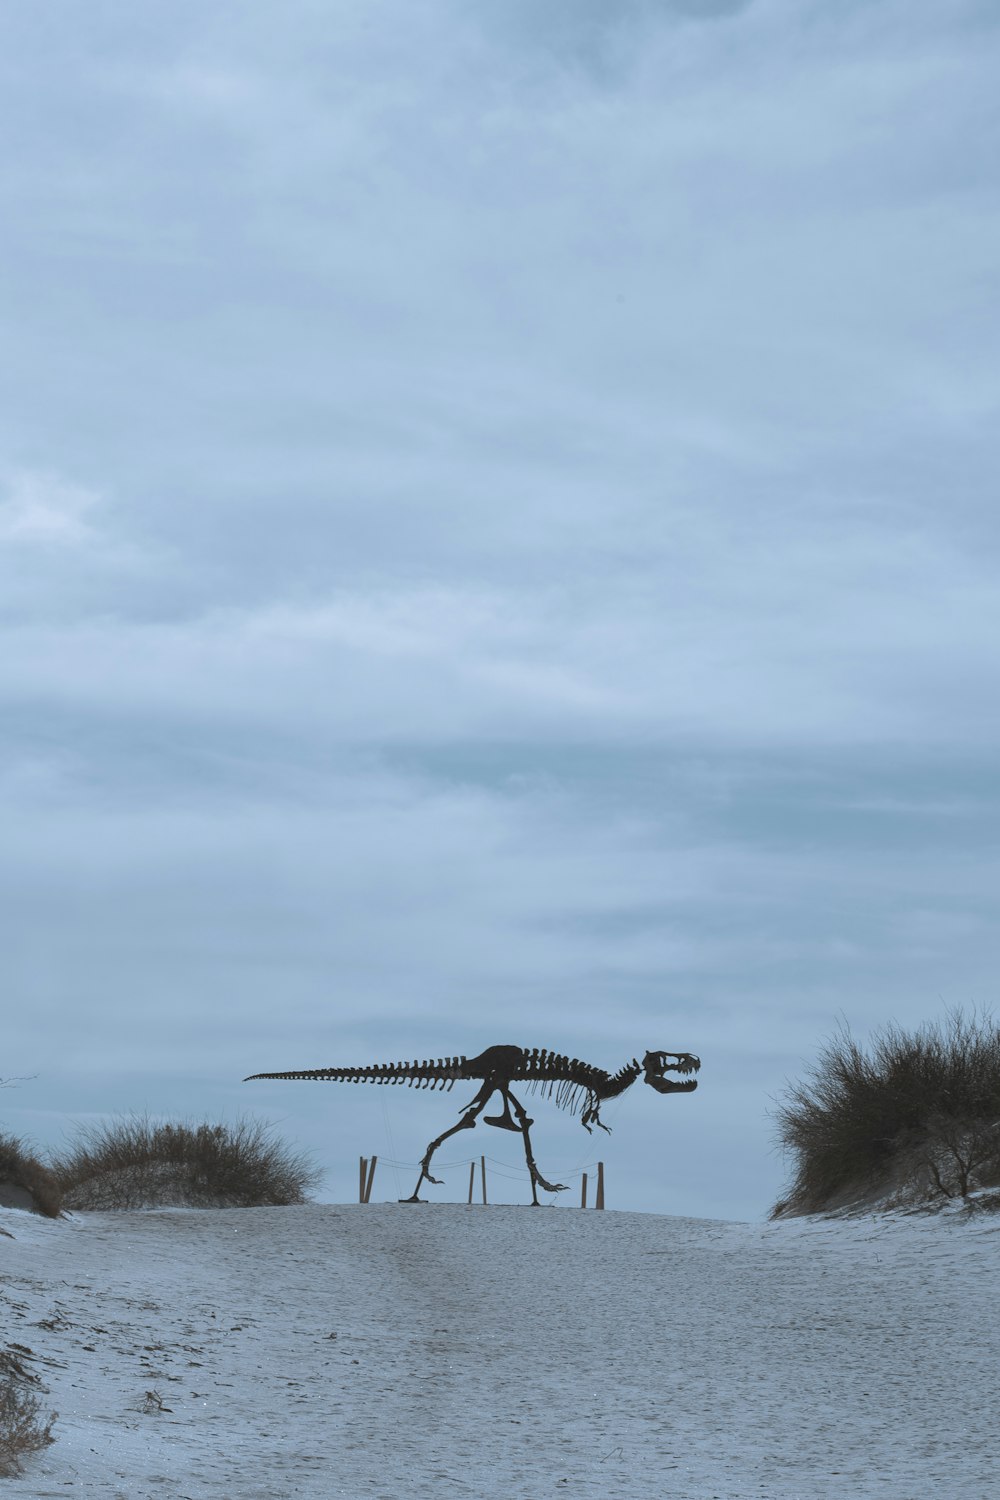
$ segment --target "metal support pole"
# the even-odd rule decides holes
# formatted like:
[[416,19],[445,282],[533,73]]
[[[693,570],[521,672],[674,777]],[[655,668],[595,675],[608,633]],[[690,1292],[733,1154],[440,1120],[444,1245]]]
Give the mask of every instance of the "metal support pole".
[[377,1154],[371,1158],[369,1165],[367,1180],[364,1192],[364,1203],[369,1203],[377,1160]]
[[486,1172],[485,1165],[485,1155],[481,1156],[481,1175],[482,1199],[483,1205],[487,1204]]
[[604,1166],[603,1162],[598,1162],[598,1172],[595,1207],[600,1210],[605,1209],[604,1182]]
[[365,1203],[365,1193],[367,1173],[367,1159],[361,1156],[360,1161],[359,1200],[359,1204]]
[[470,1174],[468,1194],[468,1204],[471,1205],[473,1201],[474,1181],[475,1165],[473,1160],[470,1164]]
[[585,1209],[587,1206],[587,1198],[588,1176],[585,1171],[582,1175],[581,1208]]

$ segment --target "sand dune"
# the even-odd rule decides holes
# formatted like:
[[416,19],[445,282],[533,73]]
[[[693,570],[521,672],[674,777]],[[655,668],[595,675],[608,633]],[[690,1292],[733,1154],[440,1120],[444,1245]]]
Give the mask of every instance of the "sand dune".
[[5,1487],[10,1496],[126,1497],[130,1500],[281,1500],[285,1497],[673,1497],[678,1500],[847,1496],[910,1500],[928,1495],[993,1500],[1000,1488],[995,1416],[1000,1400],[1000,1221],[900,1218],[761,1225],[570,1209],[386,1205],[82,1215],[59,1223],[4,1209],[0,1221],[16,1238],[0,1238],[0,1329],[48,1386],[57,1442]]

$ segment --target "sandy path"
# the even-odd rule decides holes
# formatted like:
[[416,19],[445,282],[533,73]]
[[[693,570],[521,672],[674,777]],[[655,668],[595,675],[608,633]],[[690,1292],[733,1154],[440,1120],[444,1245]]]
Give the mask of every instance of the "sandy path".
[[1000,1476],[991,1417],[1000,1399],[999,1224],[916,1219],[761,1226],[627,1214],[493,1207],[371,1205],[91,1216],[55,1225],[9,1211],[2,1220],[18,1239],[0,1239],[0,1308],[4,1339],[30,1347],[58,1412],[57,1443],[7,1490],[18,1496],[188,1497],[192,1500],[281,1500],[286,1496],[413,1497],[709,1497],[950,1496],[995,1500]]

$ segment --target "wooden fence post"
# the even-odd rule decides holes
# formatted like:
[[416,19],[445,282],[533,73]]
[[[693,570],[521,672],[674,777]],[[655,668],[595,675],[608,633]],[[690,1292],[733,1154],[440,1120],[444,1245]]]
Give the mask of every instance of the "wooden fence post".
[[603,1162],[598,1162],[598,1171],[595,1208],[601,1210],[605,1209],[604,1182],[604,1166]]
[[365,1193],[367,1173],[367,1159],[361,1156],[360,1161],[359,1201],[359,1205],[365,1203]]
[[470,1174],[468,1194],[468,1204],[472,1204],[473,1200],[474,1182],[474,1176],[475,1166],[474,1161],[470,1161]]
[[587,1198],[588,1176],[585,1171],[582,1175],[581,1204],[581,1208],[585,1209],[587,1205]]
[[377,1160],[377,1154],[370,1159],[366,1186],[365,1187],[363,1200],[365,1204],[369,1203]]
[[482,1197],[483,1205],[487,1204],[486,1172],[485,1165],[485,1155],[481,1156],[481,1175]]

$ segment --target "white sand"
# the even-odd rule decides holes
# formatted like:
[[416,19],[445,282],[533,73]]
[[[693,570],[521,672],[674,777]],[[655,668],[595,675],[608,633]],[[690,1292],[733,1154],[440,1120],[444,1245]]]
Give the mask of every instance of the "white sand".
[[11,1497],[79,1496],[207,1500],[281,1500],[285,1497],[611,1497],[733,1500],[743,1496],[993,1500],[1000,1492],[1000,1219],[893,1218],[758,1225],[573,1209],[388,1204],[218,1211],[171,1210],[83,1216],[55,1224],[11,1209],[0,1211],[0,1284],[1,1342],[28,1345],[57,1412],[56,1443],[3,1488]]

